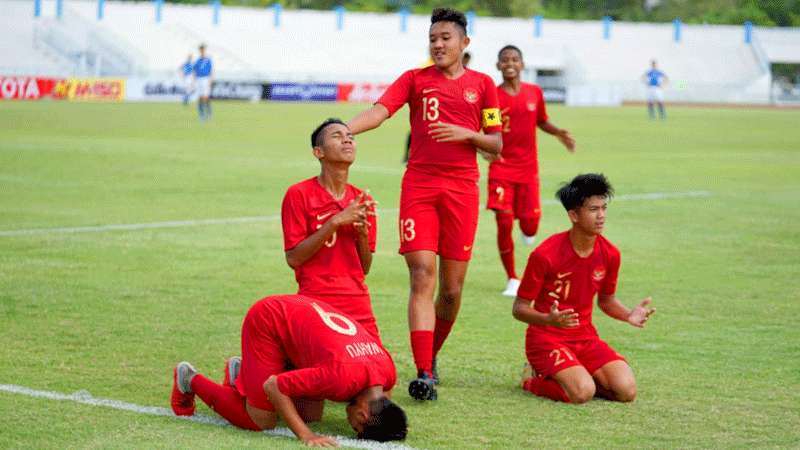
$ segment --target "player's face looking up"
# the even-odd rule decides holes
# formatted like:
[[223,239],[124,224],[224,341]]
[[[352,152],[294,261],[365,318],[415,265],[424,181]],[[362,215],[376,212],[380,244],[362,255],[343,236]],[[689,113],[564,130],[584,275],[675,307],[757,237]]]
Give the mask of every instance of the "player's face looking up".
[[461,62],[461,58],[464,50],[469,44],[469,39],[454,22],[440,21],[431,25],[429,36],[429,46],[430,56],[436,66],[442,69],[450,67]]
[[314,147],[314,155],[320,160],[324,159],[328,162],[345,162],[352,163],[355,158],[355,143],[353,135],[347,126],[342,124],[334,123],[324,128],[321,133],[322,137],[320,144]]
[[604,196],[596,195],[588,198],[584,201],[583,205],[567,212],[574,227],[579,229],[587,234],[594,235],[602,234],[605,222],[608,203],[608,197]]
[[520,76],[520,74],[524,67],[524,63],[521,54],[513,49],[506,49],[500,53],[497,65],[498,70],[500,70],[504,79],[509,80],[514,79]]

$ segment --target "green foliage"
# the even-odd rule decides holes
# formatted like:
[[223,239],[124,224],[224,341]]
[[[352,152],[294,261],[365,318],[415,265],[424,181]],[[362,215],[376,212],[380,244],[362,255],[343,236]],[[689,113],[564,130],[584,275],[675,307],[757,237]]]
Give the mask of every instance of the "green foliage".
[[[748,20],[757,25],[800,26],[800,0],[663,0],[651,9],[646,8],[644,0],[455,0],[447,2],[438,0],[277,0],[284,8],[329,10],[340,4],[351,11],[392,12],[405,8],[419,14],[429,14],[434,7],[446,6],[465,11],[472,10],[481,15],[504,17],[530,17],[535,14],[541,14],[547,18],[558,19],[597,20],[605,16],[610,16],[616,20],[635,21],[670,21],[677,16],[688,23],[740,24]],[[273,0],[223,0],[223,4],[262,7],[277,3]],[[170,0],[179,3],[206,3],[208,0]]]
[[[506,283],[497,253],[494,218],[483,210],[459,319],[440,356],[440,400],[430,404],[413,403],[404,391],[413,373],[407,330],[408,272],[397,250],[397,209],[408,115],[401,112],[378,129],[358,136],[358,156],[351,172],[351,183],[369,189],[380,203],[377,251],[368,281],[381,334],[398,367],[399,383],[394,398],[408,411],[411,427],[407,445],[426,449],[593,448],[795,448],[800,440],[800,330],[795,319],[800,314],[799,255],[800,110],[670,108],[667,122],[647,121],[644,108],[551,108],[550,119],[571,131],[578,141],[577,153],[570,155],[549,135],[539,136],[543,210],[540,237],[567,228],[565,213],[551,198],[559,183],[587,170],[605,172],[620,194],[610,205],[606,234],[623,252],[618,295],[629,305],[650,294],[658,311],[643,331],[610,319],[595,310],[594,321],[602,337],[629,359],[638,383],[638,400],[624,405],[598,400],[582,406],[559,404],[523,393],[516,382],[524,357],[524,327],[510,316],[510,299],[498,295]],[[50,233],[0,238],[0,383],[68,393],[86,389],[95,396],[167,408],[173,364],[186,358],[214,380],[221,380],[224,357],[238,353],[242,317],[253,301],[267,294],[294,292],[295,280],[284,259],[280,221],[86,233]],[[286,186],[319,172],[306,140],[310,130],[325,116],[351,117],[365,105],[216,102],[214,120],[200,125],[193,109],[176,104],[113,104],[6,102],[0,108],[0,230],[86,226],[277,215]],[[0,448],[303,448],[295,441],[244,431],[0,392]],[[327,404],[323,422],[312,427],[319,432],[352,436],[340,404]],[[709,190],[710,197],[625,201],[622,194]],[[516,245],[520,272],[531,248]],[[215,415],[201,404],[199,414]]]

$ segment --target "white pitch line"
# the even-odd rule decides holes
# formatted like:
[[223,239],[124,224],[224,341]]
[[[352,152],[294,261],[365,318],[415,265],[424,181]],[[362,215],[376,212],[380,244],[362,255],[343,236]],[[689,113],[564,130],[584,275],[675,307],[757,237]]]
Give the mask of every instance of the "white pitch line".
[[[71,394],[64,394],[59,392],[38,390],[16,385],[0,384],[0,391],[32,397],[60,401],[68,401],[93,406],[97,406],[154,416],[170,417],[174,419],[189,421],[208,425],[225,426],[232,426],[223,418],[200,415],[186,416],[176,416],[170,409],[162,407],[143,406],[112,399],[95,398],[87,391],[81,390]],[[346,447],[373,450],[415,450],[414,448],[400,444],[361,440],[339,436],[334,436],[342,447]],[[264,434],[295,439],[293,432],[286,427],[279,427],[273,430],[264,430]]]
[[[269,222],[279,220],[281,214],[272,215],[230,218],[171,221],[146,223],[120,224],[74,227],[38,228],[0,231],[0,237],[27,236],[31,235],[54,234],[97,233],[112,231],[133,231],[153,229],[189,227],[211,225],[235,224]],[[613,198],[617,201],[660,200],[687,198],[710,197],[713,193],[706,191],[690,191],[686,192],[661,192],[620,195]],[[542,203],[546,205],[560,204],[557,200],[546,199]],[[393,208],[383,208],[379,211],[390,213],[396,213],[399,209]]]

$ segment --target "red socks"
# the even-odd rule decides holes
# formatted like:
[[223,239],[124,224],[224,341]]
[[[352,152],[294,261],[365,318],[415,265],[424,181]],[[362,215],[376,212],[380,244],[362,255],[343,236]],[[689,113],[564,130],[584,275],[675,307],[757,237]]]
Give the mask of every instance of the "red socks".
[[532,236],[537,235],[540,218],[538,217],[530,217],[528,218],[519,218],[519,223],[521,231],[527,236]]
[[410,332],[410,337],[413,356],[418,371],[423,371],[430,374],[432,371],[433,345],[434,339],[434,332],[429,330],[416,330]]
[[496,213],[497,231],[497,243],[500,254],[500,257],[508,278],[518,278],[515,270],[514,249],[514,245],[512,235],[514,219],[513,214],[507,213],[501,213]]
[[191,389],[195,393],[211,408],[230,423],[240,428],[256,431],[262,431],[251,419],[245,407],[245,398],[240,395],[235,387],[222,385],[216,383],[210,380],[201,374],[196,374],[191,381]]
[[539,376],[535,376],[525,381],[523,388],[524,389],[538,396],[544,397],[556,401],[560,401],[570,403],[570,400],[566,393],[559,383],[552,379]]
[[437,317],[435,327],[433,339],[433,351],[432,355],[435,358],[449,334],[453,326],[454,321],[450,321],[442,319]]

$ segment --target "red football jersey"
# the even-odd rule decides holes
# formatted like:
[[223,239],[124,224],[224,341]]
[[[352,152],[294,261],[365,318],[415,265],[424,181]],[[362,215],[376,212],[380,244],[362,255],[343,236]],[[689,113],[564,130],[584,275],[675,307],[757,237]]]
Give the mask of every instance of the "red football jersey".
[[545,103],[542,91],[539,86],[527,83],[521,83],[520,91],[514,97],[498,85],[497,90],[501,110],[503,139],[502,159],[491,163],[489,167],[489,178],[522,183],[533,181],[538,175],[538,161],[536,135],[537,125],[548,120]]
[[[351,224],[339,228],[311,258],[294,271],[299,287],[298,294],[311,295],[316,294],[367,294],[368,290],[364,281],[365,277],[360,261],[356,244],[357,230]],[[362,191],[348,183],[343,200],[335,200],[332,196],[319,182],[317,176],[291,186],[286,192],[282,206],[282,221],[284,236],[284,249],[289,251],[317,230],[334,215],[346,208]],[[369,249],[374,253],[376,244],[376,216],[369,216]]]
[[598,335],[592,323],[593,299],[598,292],[603,294],[610,295],[615,293],[620,262],[620,251],[601,235],[597,236],[592,254],[585,258],[580,257],[575,251],[569,238],[569,230],[554,235],[545,240],[531,253],[517,296],[527,300],[535,300],[535,310],[547,314],[556,299],[559,303],[559,310],[572,308],[578,313],[579,326],[574,328],[565,328],[536,325],[529,325],[529,332],[541,332],[568,338],[582,338]]
[[468,69],[456,80],[447,79],[434,65],[425,68],[409,70],[392,83],[377,102],[385,106],[391,115],[408,102],[410,108],[411,142],[408,169],[439,177],[447,177],[477,181],[479,177],[475,147],[466,142],[436,142],[429,134],[429,125],[438,122],[452,124],[476,131],[482,130],[487,133],[501,132],[501,127],[496,90],[492,80],[488,75]]
[[269,296],[253,305],[248,313],[248,318],[263,326],[265,333],[275,340],[288,359],[292,369],[277,376],[278,386],[281,392],[293,398],[340,401],[349,401],[364,389],[371,386],[382,385],[387,392],[396,384],[396,368],[390,355],[378,340],[365,330],[358,322],[347,317],[326,303],[299,295]]

